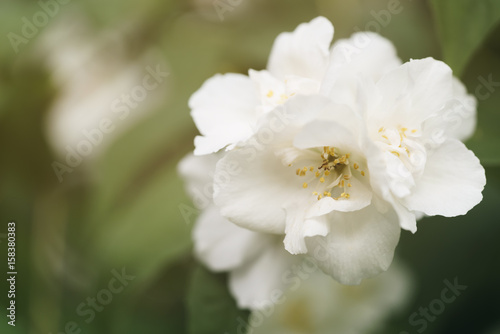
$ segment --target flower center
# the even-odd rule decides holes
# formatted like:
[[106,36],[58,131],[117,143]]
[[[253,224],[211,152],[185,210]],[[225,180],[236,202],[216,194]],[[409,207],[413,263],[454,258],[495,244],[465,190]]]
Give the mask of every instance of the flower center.
[[[304,190],[311,185],[316,189],[312,193],[319,201],[324,197],[331,197],[336,200],[350,198],[349,189],[353,185],[349,182],[352,176],[350,157],[349,153],[343,155],[336,152],[334,147],[325,146],[320,154],[322,164],[315,168],[314,166],[305,166],[296,170],[296,175],[300,177],[306,177],[306,182],[303,183]],[[365,172],[361,170],[357,163],[352,164],[353,169],[357,171],[363,176],[365,176]]]
[[[381,127],[378,131],[381,138],[381,142],[389,146],[388,150],[393,154],[400,158],[403,156],[410,157],[410,150],[408,147],[408,134],[409,132],[408,128],[399,126],[397,129],[386,129],[385,127]],[[413,129],[410,136],[411,136],[417,133],[417,129]]]

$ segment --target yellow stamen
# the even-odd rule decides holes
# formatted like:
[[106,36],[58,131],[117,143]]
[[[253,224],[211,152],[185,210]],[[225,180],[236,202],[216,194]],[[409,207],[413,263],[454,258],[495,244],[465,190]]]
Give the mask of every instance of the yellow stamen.
[[326,182],[325,181],[325,180],[322,176],[320,179],[321,184],[322,183]]
[[379,133],[384,131],[384,127],[381,127],[378,131]]
[[354,166],[353,164],[354,169],[358,169],[359,167],[359,165],[355,163],[354,162]]
[[303,184],[303,187],[304,189],[308,187],[308,185],[305,181]]
[[330,175],[330,171],[329,170],[325,170],[324,174],[327,176]]
[[267,94],[266,96],[269,98],[271,98],[274,94],[274,93],[271,89]]
[[363,171],[361,171],[361,175],[364,176],[365,176],[365,172]]

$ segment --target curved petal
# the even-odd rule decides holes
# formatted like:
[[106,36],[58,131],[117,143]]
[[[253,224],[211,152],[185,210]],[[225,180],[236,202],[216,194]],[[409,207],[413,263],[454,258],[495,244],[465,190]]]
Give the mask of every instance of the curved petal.
[[197,138],[195,142],[195,155],[209,154],[217,151],[226,146],[248,138],[253,134],[253,128],[257,120],[256,109],[258,102],[257,95],[254,84],[247,76],[239,74],[216,75],[205,82],[199,90],[192,95],[189,101],[189,105],[193,119],[202,136]]
[[416,182],[416,186],[412,194],[405,198],[404,202],[409,209],[415,211],[420,211],[428,215],[440,215],[450,217],[465,214],[482,200],[482,191],[486,183],[485,172],[478,159],[464,144],[454,138],[446,141],[440,146],[429,154],[423,175]]
[[322,92],[328,96],[333,93],[338,97],[338,91],[348,91],[355,92],[356,78],[359,74],[371,81],[376,82],[385,74],[401,65],[401,60],[397,57],[397,53],[393,44],[387,39],[373,32],[357,32],[347,39],[341,39],[335,42],[332,48],[329,68],[322,84]]
[[307,23],[300,24],[293,33],[283,33],[278,36],[275,41],[269,58],[268,69],[276,78],[283,80],[288,76],[297,76],[319,80],[323,79],[329,60],[329,49],[333,36],[334,30],[332,24],[325,17],[318,17]]
[[271,233],[283,233],[285,229],[285,213],[284,208],[288,202],[295,199],[294,193],[301,194],[303,180],[297,177],[294,168],[283,165],[280,159],[274,155],[272,151],[268,149],[259,152],[255,147],[249,146],[228,153],[217,165],[216,172],[214,178],[214,201],[221,209],[221,214],[238,225],[256,231]]
[[477,99],[472,95],[467,93],[465,85],[458,79],[454,77],[453,80],[453,85],[454,101],[456,101],[453,105],[454,109],[452,110],[456,113],[457,121],[455,125],[448,130],[448,135],[463,141],[465,141],[471,137],[475,131],[477,119],[476,111],[477,105]]
[[239,307],[243,308],[258,309],[266,306],[272,303],[273,293],[276,288],[283,292],[283,277],[292,265],[300,259],[289,254],[284,250],[280,241],[277,239],[274,245],[261,250],[261,254],[252,262],[237,269],[231,272],[229,278],[229,284],[230,290],[235,298]]
[[[317,148],[317,147],[332,146],[352,155],[363,156],[359,144],[361,138],[356,137],[355,134],[344,126],[334,121],[312,121],[303,127],[303,128],[296,136],[294,140],[294,146],[300,149]],[[351,118],[356,118],[353,114]]]
[[228,271],[236,268],[244,264],[261,251],[261,249],[268,246],[273,238],[272,237],[244,229],[228,221],[220,215],[219,210],[214,204],[203,212],[198,219],[193,231],[193,236],[196,256],[209,268],[214,271]]
[[303,254],[307,252],[307,247],[305,241],[305,237],[310,237],[319,235],[324,236],[329,233],[329,227],[328,222],[323,215],[323,217],[314,217],[310,219],[305,218],[305,209],[294,204],[287,207],[286,214],[287,214],[286,221],[286,228],[285,232],[286,234],[283,242],[286,250],[291,254]]
[[323,215],[333,211],[346,212],[356,211],[362,209],[371,203],[372,195],[372,190],[364,183],[359,180],[355,177],[349,180],[352,186],[349,190],[350,199],[344,199],[344,198],[336,200],[331,197],[325,197],[313,204],[306,214],[306,218],[311,218]]
[[317,260],[321,269],[341,283],[351,285],[359,284],[362,279],[374,276],[387,269],[392,261],[395,248],[399,240],[400,230],[397,217],[392,210],[383,214],[377,211],[374,204],[362,210],[348,213],[333,213],[329,214],[330,226],[330,232],[326,237],[318,236],[306,239],[309,254]]
[[380,104],[368,110],[368,122],[377,127],[384,126],[388,128],[402,126],[410,128],[419,128],[424,121],[443,112],[446,105],[453,97],[452,70],[444,63],[431,58],[427,58],[419,60],[412,60],[383,76],[377,84],[378,91],[383,98]]
[[387,210],[388,203],[394,210],[398,217],[401,228],[415,233],[417,229],[415,214],[408,210],[405,206],[400,203],[400,199],[394,197],[390,186],[391,180],[386,170],[386,163],[383,151],[373,150],[368,153],[367,161],[370,173],[370,182],[374,192],[379,194],[386,202],[382,202],[378,197],[373,197],[374,203],[382,213]]
[[222,156],[221,153],[201,156],[194,156],[193,154],[189,154],[180,161],[178,165],[178,171],[184,180],[186,185],[187,192],[191,197],[194,203],[198,209],[204,209],[213,204],[213,180],[212,176],[217,162]]

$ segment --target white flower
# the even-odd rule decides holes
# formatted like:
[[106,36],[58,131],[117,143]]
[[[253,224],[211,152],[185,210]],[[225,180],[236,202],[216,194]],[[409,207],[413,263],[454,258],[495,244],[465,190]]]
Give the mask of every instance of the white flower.
[[[362,135],[362,127],[357,126],[356,115],[343,106],[336,105],[322,96],[297,96],[267,115],[255,137],[249,139],[249,144],[229,152],[218,163],[214,178],[214,201],[220,208],[221,214],[236,224],[251,230],[274,234],[285,234],[284,246],[292,254],[308,254],[318,259],[321,268],[340,282],[347,284],[357,284],[364,278],[376,275],[389,267],[399,238],[400,229],[395,212],[372,190],[366,152],[376,151],[376,146]],[[276,121],[280,119],[287,123],[280,129]],[[269,132],[273,127],[277,131]],[[258,143],[257,149],[253,143]]]
[[308,334],[312,333],[321,334],[345,334],[376,333],[380,331],[386,319],[402,310],[409,300],[412,285],[412,278],[406,268],[396,260],[389,270],[377,277],[363,281],[360,286],[348,286],[342,285],[332,280],[327,276],[318,271],[310,273],[304,270],[301,275],[302,279],[288,289],[282,298],[266,312],[254,311],[248,321],[254,334],[268,333],[279,334]]
[[321,16],[306,24],[302,24],[292,33],[284,33],[278,36],[275,42],[269,59],[268,70],[258,71],[249,70],[249,76],[233,73],[222,75],[217,75],[208,80],[204,84],[190,99],[189,105],[192,110],[192,116],[202,136],[195,137],[195,155],[214,153],[227,146],[233,147],[239,142],[247,139],[255,133],[257,123],[260,117],[295,94],[313,94],[319,91],[320,83],[327,69],[329,62],[329,49],[333,34],[333,27],[329,21]]
[[[202,135],[195,139],[195,155],[210,154],[226,148],[226,152],[217,163],[214,175],[214,202],[220,210],[213,208],[213,215],[219,215],[244,228],[259,233],[259,239],[269,234],[276,239],[284,235],[284,248],[291,254],[306,254],[316,259],[320,268],[340,282],[346,284],[359,284],[362,279],[376,275],[389,267],[402,228],[416,232],[416,218],[425,215],[453,216],[463,214],[480,202],[485,181],[484,170],[475,156],[460,142],[472,134],[475,123],[475,102],[445,64],[430,58],[401,64],[391,43],[374,33],[356,33],[349,39],[337,41],[329,51],[333,28],[326,18],[319,18],[299,26],[294,32],[280,35],[274,44],[267,71],[250,71],[250,76],[232,74],[210,78],[190,100],[193,117]],[[207,233],[198,233],[197,247],[202,244]],[[197,248],[201,257],[209,254]],[[254,250],[248,250],[244,253],[253,254]]]

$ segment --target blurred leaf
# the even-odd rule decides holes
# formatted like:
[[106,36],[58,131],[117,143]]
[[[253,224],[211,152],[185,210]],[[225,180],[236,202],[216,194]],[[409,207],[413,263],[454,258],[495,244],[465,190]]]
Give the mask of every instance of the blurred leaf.
[[113,322],[111,334],[134,334],[138,333],[159,334],[171,333],[180,334],[187,334],[187,328],[186,315],[187,311],[185,297],[189,282],[189,278],[194,262],[191,257],[187,257],[164,269],[156,278],[140,295],[134,296],[125,302],[116,304],[117,308],[113,316]]
[[500,124],[500,51],[495,40],[491,38],[477,53],[473,59],[464,76],[464,80],[469,88],[470,93],[474,94],[478,101],[478,122],[477,129],[474,135],[466,144],[480,159],[482,164],[490,166],[500,165],[500,133],[498,130],[498,124]]
[[[136,283],[149,281],[158,270],[189,250],[191,245],[190,234],[190,227],[183,218],[179,209],[180,204],[190,204],[189,200],[183,191],[183,185],[176,172],[175,164],[164,166],[150,175],[147,184],[138,189],[131,189],[127,191],[133,194],[132,198],[126,199],[107,215],[93,217],[92,228],[88,231],[87,239],[92,238],[94,257],[100,261],[105,268],[114,268],[125,266],[133,275],[137,274]],[[138,289],[141,284],[137,284]]]
[[189,334],[237,333],[244,333],[246,320],[250,312],[238,309],[234,300],[231,296],[228,290],[226,277],[222,274],[214,274],[199,265],[194,271],[188,295]]
[[444,59],[452,68],[456,76],[461,76],[465,67],[473,54],[486,38],[493,27],[497,24],[500,19],[500,1],[494,0],[432,0],[433,7],[442,43]]

